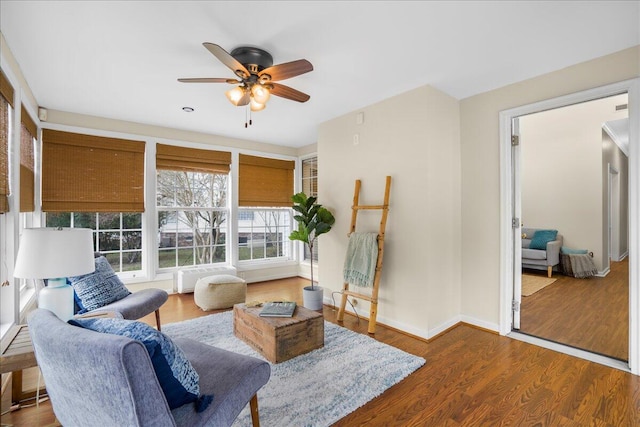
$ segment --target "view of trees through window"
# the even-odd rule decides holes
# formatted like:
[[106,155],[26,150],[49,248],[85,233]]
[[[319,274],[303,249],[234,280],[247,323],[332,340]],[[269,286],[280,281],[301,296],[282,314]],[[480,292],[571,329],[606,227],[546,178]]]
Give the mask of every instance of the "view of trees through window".
[[182,171],[160,170],[157,175],[158,248],[158,268],[167,268],[226,262],[227,215],[228,211],[227,192],[228,175],[224,174]]
[[116,272],[126,272],[142,270],[142,213],[116,213],[56,212],[46,214],[46,227],[55,227],[88,228],[94,230],[94,250],[103,254]]
[[275,208],[271,209],[259,208],[241,208],[238,213],[238,233],[239,239],[238,252],[240,261],[280,258],[290,258],[292,244],[288,237],[291,232],[291,210],[287,208]]

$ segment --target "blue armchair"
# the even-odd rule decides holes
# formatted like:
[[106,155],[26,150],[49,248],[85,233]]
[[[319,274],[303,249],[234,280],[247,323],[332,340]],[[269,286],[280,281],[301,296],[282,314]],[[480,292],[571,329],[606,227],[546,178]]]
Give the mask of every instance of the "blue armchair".
[[155,317],[158,330],[161,330],[160,311],[160,307],[168,300],[168,293],[161,289],[151,288],[142,290],[132,293],[126,297],[91,311],[93,313],[114,311],[120,313],[124,319],[133,320],[137,320],[155,311]]
[[198,374],[201,393],[214,396],[211,404],[202,412],[197,413],[192,403],[171,410],[160,386],[147,350],[141,342],[123,336],[101,333],[73,326],[62,321],[48,310],[36,309],[29,315],[28,322],[36,358],[42,372],[56,417],[65,426],[81,425],[86,426],[230,426],[249,401],[254,426],[259,426],[257,392],[270,378],[270,365],[263,360],[226,351],[189,339],[177,339],[173,340],[183,351]]

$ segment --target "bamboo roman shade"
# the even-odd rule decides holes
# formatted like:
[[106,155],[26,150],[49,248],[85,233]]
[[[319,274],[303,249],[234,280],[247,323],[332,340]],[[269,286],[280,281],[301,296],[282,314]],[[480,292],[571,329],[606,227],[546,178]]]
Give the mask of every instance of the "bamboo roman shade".
[[239,154],[239,206],[254,207],[292,207],[291,196],[293,195],[295,162]]
[[35,185],[34,172],[35,167],[34,162],[34,145],[33,141],[37,134],[37,126],[24,107],[21,107],[21,114],[20,152],[20,212],[33,212],[35,209],[35,196],[34,189]]
[[0,69],[0,95],[2,95],[9,104],[13,107],[14,90],[11,84],[3,72]]
[[167,170],[197,172],[228,174],[230,170],[231,158],[231,153],[219,151],[189,148],[163,144],[156,144],[156,170]]
[[8,181],[8,147],[9,137],[8,133],[9,125],[9,106],[13,104],[13,98],[14,92],[13,88],[4,74],[0,70],[0,160],[0,213],[8,212],[9,208],[8,203],[9,188]]
[[145,146],[144,142],[72,133],[45,129],[43,133],[42,176],[42,210],[46,212],[144,212],[144,156]]

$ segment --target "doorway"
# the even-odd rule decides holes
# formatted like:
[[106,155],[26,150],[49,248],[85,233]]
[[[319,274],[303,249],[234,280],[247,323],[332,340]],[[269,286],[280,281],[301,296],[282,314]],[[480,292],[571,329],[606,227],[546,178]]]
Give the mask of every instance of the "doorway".
[[[502,307],[499,332],[506,335],[635,373],[639,373],[640,346],[637,337],[640,318],[638,307],[639,285],[637,281],[638,267],[638,202],[637,197],[638,183],[639,155],[631,148],[629,160],[629,205],[625,209],[628,213],[628,257],[623,261],[627,268],[621,274],[625,281],[623,286],[627,293],[622,304],[628,309],[629,316],[623,320],[628,328],[622,335],[627,352],[623,357],[588,348],[586,352],[575,348],[584,346],[535,331],[542,338],[533,340],[516,330],[517,320],[524,320],[519,311],[522,298],[519,294],[521,283],[521,223],[526,227],[556,229],[568,237],[565,243],[575,249],[586,249],[594,255],[598,272],[597,280],[614,277],[609,272],[610,247],[616,238],[611,236],[609,218],[610,207],[609,198],[616,199],[615,190],[609,191],[609,164],[602,162],[602,139],[600,145],[598,169],[599,179],[586,177],[581,170],[559,166],[564,172],[564,176],[556,180],[556,186],[568,184],[576,177],[592,188],[597,180],[600,198],[596,200],[597,208],[586,208],[566,219],[551,205],[558,205],[562,198],[573,200],[575,205],[578,196],[559,196],[557,189],[547,190],[544,198],[538,200],[534,207],[529,206],[537,194],[519,190],[530,188],[531,175],[514,174],[512,168],[525,168],[527,159],[526,149],[535,150],[533,157],[542,151],[526,145],[527,134],[520,135],[520,156],[512,154],[511,132],[513,123],[542,112],[567,109],[571,106],[584,108],[589,102],[628,93],[629,102],[631,136],[629,143],[633,148],[638,145],[637,135],[634,131],[638,125],[638,117],[632,113],[638,108],[638,79],[616,84],[501,112],[501,195],[502,257],[501,287]],[[579,158],[575,147],[554,146],[556,157],[565,157],[564,162],[576,162]],[[593,330],[590,326],[571,326],[566,319],[557,326],[559,330],[574,329],[578,335],[589,336]],[[591,320],[599,318],[586,303],[574,307],[573,317],[585,316]],[[537,160],[543,172],[549,172],[549,168],[555,167],[553,153],[539,156]],[[595,231],[577,227],[582,222],[590,219],[596,223]],[[553,276],[558,280],[564,278],[559,274],[558,266],[554,266]],[[625,240],[626,234],[620,230],[618,242]],[[604,135],[602,127],[603,119],[598,126],[599,135]],[[587,303],[593,295],[586,292]],[[526,132],[526,127],[519,123],[522,132]],[[545,178],[539,175],[532,179],[541,180]],[[544,215],[555,209],[554,215]],[[610,224],[615,228],[615,221]],[[620,359],[629,360],[621,363]]]
[[[628,272],[624,272],[626,264],[616,265],[615,273],[611,274],[610,254],[612,223],[619,223],[620,202],[627,207],[627,194],[620,194],[614,207],[612,171],[624,171],[622,180],[626,181],[627,157],[602,129],[603,123],[627,118],[627,109],[617,107],[629,104],[626,93],[517,117],[519,142],[513,149],[521,159],[514,163],[514,177],[519,174],[514,190],[520,192],[520,217],[522,228],[522,292],[520,311],[513,314],[521,319],[519,327],[514,321],[514,330],[537,337],[586,350],[624,361],[628,361]],[[556,230],[558,235],[546,249],[528,249],[533,230]],[[592,265],[592,271],[575,272],[570,268],[572,263],[583,270]],[[585,252],[578,255],[566,255],[574,251]],[[613,211],[618,215],[617,222],[612,217]]]

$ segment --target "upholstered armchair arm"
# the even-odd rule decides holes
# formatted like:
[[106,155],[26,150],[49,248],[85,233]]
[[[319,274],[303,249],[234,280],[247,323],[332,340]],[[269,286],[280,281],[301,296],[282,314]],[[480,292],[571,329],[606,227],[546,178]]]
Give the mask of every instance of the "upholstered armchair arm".
[[561,236],[555,240],[547,243],[546,251],[547,257],[547,266],[553,266],[560,264],[560,251],[563,241]]

